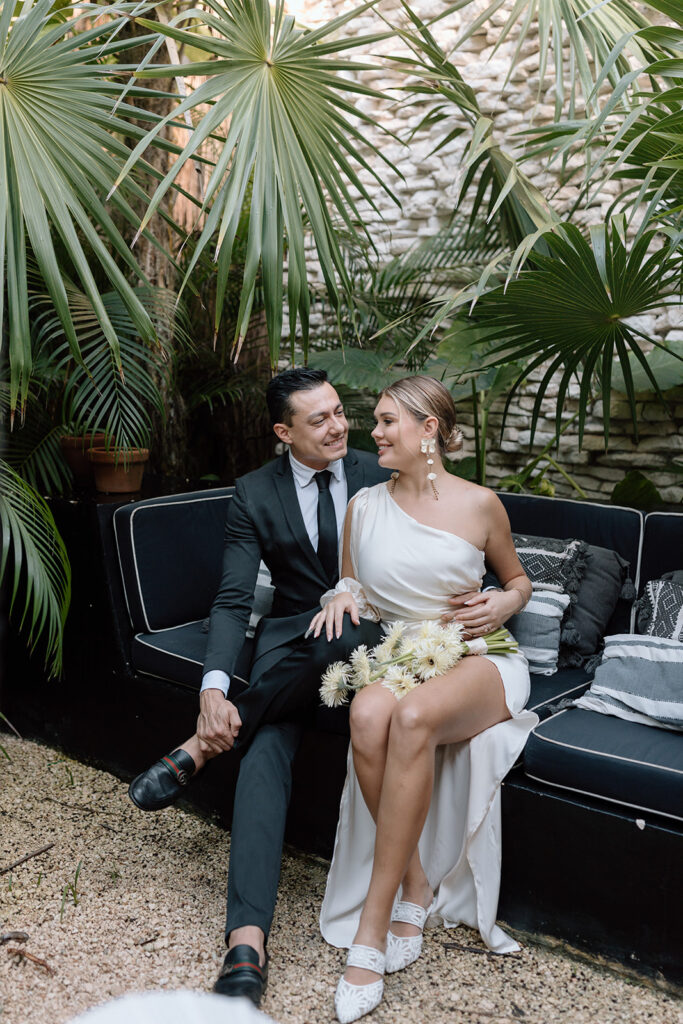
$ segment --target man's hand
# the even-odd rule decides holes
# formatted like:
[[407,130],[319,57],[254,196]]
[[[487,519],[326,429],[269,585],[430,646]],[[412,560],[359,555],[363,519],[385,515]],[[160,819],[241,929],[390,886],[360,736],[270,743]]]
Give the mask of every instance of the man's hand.
[[202,751],[208,755],[214,755],[232,749],[242,723],[237,708],[228,700],[224,696],[220,689],[208,689],[201,692],[200,697],[200,712],[197,724],[197,734]]

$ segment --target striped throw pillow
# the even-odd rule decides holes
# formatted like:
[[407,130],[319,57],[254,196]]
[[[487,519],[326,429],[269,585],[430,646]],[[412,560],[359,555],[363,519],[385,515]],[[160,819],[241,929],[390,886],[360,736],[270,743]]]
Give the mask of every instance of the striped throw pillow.
[[248,638],[254,636],[259,620],[270,613],[273,599],[274,589],[272,585],[270,572],[263,561],[260,564],[254,595],[254,602],[246,634]]
[[576,706],[648,725],[683,731],[683,643],[676,640],[636,634],[617,634],[606,638],[603,658],[589,690],[576,702]]
[[506,627],[518,642],[521,650],[529,661],[529,672],[548,676],[557,672],[562,617],[570,602],[569,594],[534,590],[531,599],[524,609],[505,623]]

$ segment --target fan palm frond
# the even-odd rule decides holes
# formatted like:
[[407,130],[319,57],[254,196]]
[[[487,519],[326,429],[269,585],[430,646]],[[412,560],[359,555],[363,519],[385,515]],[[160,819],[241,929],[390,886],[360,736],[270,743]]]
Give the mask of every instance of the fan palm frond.
[[[504,11],[505,0],[492,0],[476,17],[468,21],[451,48],[455,51],[497,15],[507,14],[493,49],[493,55],[514,32],[516,39],[509,75],[514,70],[531,32],[538,32],[539,47],[539,98],[550,66],[554,64],[555,115],[558,119],[567,100],[573,109],[577,108],[579,86],[586,106],[595,106],[595,88],[598,77],[602,72],[613,85],[630,70],[629,55],[642,65],[657,59],[658,51],[640,31],[652,25],[645,13],[648,7],[661,10],[657,3],[634,4],[629,0],[612,0],[608,3],[596,3],[592,0],[517,0],[509,13]],[[571,70],[569,76],[565,73],[563,48],[566,44],[570,49]],[[439,14],[439,18],[468,5],[458,2]]]
[[475,92],[467,83],[427,27],[408,5],[406,0],[402,0],[402,7],[413,29],[401,28],[396,32],[413,53],[412,57],[390,58],[397,68],[418,77],[418,82],[405,87],[408,94],[408,102],[429,103],[430,111],[418,122],[413,134],[427,129],[433,134],[435,126],[443,124],[445,133],[432,152],[437,152],[467,131],[459,119],[453,124],[456,109],[464,118],[471,134],[466,146],[460,170],[462,182],[455,208],[458,209],[474,184],[477,190],[471,200],[471,224],[475,225],[484,213],[488,221],[496,220],[506,245],[518,246],[530,233],[546,231],[559,221],[544,197],[523,172],[517,162],[494,139],[494,122],[482,114]]
[[[586,163],[580,190],[580,201],[588,201],[603,189],[606,181],[613,178],[627,184],[612,206],[624,209],[639,209],[642,213],[640,232],[647,230],[654,220],[679,228],[683,222],[683,85],[664,89],[658,84],[657,90],[635,92],[630,108],[624,109],[615,93],[597,117],[587,120],[562,122],[536,129],[529,133],[528,158],[543,155],[553,159],[564,158],[573,152],[585,155]],[[660,69],[668,70],[674,59],[658,62]],[[649,74],[655,66],[651,65],[641,71]]]
[[135,290],[136,298],[154,326],[155,342],[151,345],[144,344],[138,336],[137,329],[120,294],[115,291],[102,294],[101,301],[116,335],[119,357],[117,361],[103,331],[98,312],[87,295],[69,283],[67,289],[70,311],[83,361],[74,362],[71,348],[63,333],[61,321],[50,306],[37,318],[36,348],[40,358],[48,348],[53,379],[63,379],[62,422],[82,434],[104,430],[110,443],[121,449],[144,447],[149,443],[153,413],[164,414],[160,382],[171,372],[173,347],[189,343],[182,307],[176,308],[176,295],[171,291],[141,286]]
[[51,675],[60,674],[62,658],[62,632],[70,601],[71,587],[70,567],[65,547],[48,506],[38,493],[4,461],[0,459],[0,525],[2,532],[2,552],[0,558],[0,584],[7,579],[10,598],[10,613],[18,618],[19,627],[27,633],[31,649],[41,637],[45,659]]
[[670,246],[653,248],[654,231],[646,232],[630,245],[626,244],[624,218],[618,218],[592,229],[588,240],[569,222],[543,236],[550,255],[534,254],[532,265],[507,284],[487,292],[474,307],[477,327],[485,332],[486,344],[491,353],[486,362],[496,364],[518,361],[523,368],[510,388],[506,409],[528,375],[540,367],[545,372],[536,387],[531,427],[532,438],[551,379],[559,375],[556,415],[557,437],[561,431],[564,402],[572,379],[577,374],[580,386],[578,428],[581,445],[594,379],[604,399],[604,438],[607,446],[610,426],[609,400],[613,371],[617,364],[621,369],[632,416],[634,435],[638,435],[634,385],[629,355],[641,366],[653,391],[662,399],[659,385],[642,350],[643,341],[659,347],[662,343],[641,333],[632,323],[633,318],[668,305],[680,304],[682,252]]
[[[16,419],[10,432],[5,434],[4,456],[7,462],[33,489],[43,493],[64,493],[71,484],[71,476],[60,450],[59,438],[63,431],[62,426],[55,426],[45,406],[43,389],[37,389],[35,393],[30,390],[26,405],[26,414],[20,424]],[[0,420],[3,424],[10,419],[9,410],[9,387],[3,383],[0,387],[0,400],[3,406],[3,413]]]
[[[134,4],[87,5],[92,26],[84,31],[80,12],[54,20],[52,0],[39,0],[16,17],[16,0],[0,0],[0,339],[7,333],[11,410],[26,400],[32,361],[30,341],[27,253],[33,254],[75,359],[80,358],[77,334],[71,314],[62,271],[67,268],[94,307],[116,364],[120,363],[117,336],[98,288],[94,271],[98,266],[120,297],[140,337],[150,344],[155,340],[152,322],[128,278],[145,278],[103,200],[130,151],[122,138],[145,133],[126,118],[146,116],[133,106],[114,111],[123,89],[112,77],[118,67],[111,62],[126,45],[116,38]],[[128,199],[145,195],[133,178],[114,200],[114,210],[137,228],[140,223]],[[149,164],[142,165],[151,175],[160,176]]]
[[[272,364],[277,362],[283,323],[285,246],[290,339],[292,344],[299,324],[305,350],[308,343],[310,302],[305,238],[309,227],[330,300],[336,308],[349,283],[333,220],[336,216],[355,237],[362,238],[364,220],[352,188],[369,208],[377,208],[359,173],[362,169],[390,196],[385,174],[370,165],[363,154],[371,151],[380,163],[391,168],[380,149],[369,143],[363,129],[368,124],[387,134],[352,98],[382,96],[358,81],[357,72],[374,66],[339,56],[349,49],[368,45],[382,36],[361,36],[348,31],[348,22],[377,3],[373,0],[311,32],[298,27],[278,0],[271,11],[268,0],[207,0],[206,8],[180,14],[167,25],[139,18],[141,25],[208,54],[205,61],[176,66],[158,65],[140,68],[139,77],[203,75],[207,81],[180,102],[171,118],[195,109],[201,114],[184,151],[156,190],[142,224],[147,223],[186,161],[193,157],[205,140],[227,126],[227,133],[203,198],[207,218],[185,276],[187,282],[203,249],[216,242],[217,279],[216,332],[221,320],[234,242],[246,193],[251,186],[248,235],[235,337],[235,351],[238,355],[249,321],[257,276],[260,268]],[[161,121],[136,148],[117,181],[121,181],[165,122]],[[191,29],[177,27],[191,18]]]

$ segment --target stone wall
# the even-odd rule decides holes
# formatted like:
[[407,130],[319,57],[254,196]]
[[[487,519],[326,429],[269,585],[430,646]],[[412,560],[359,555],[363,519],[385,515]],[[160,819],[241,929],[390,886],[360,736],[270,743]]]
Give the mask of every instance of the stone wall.
[[[612,396],[612,426],[608,452],[603,448],[601,408],[598,403],[589,420],[582,450],[578,450],[576,431],[570,426],[555,457],[591,498],[608,499],[614,485],[628,470],[637,468],[653,480],[667,503],[683,501],[683,473],[675,471],[674,458],[683,463],[683,390],[670,394],[671,419],[649,393],[639,397],[640,444],[633,444],[630,414],[622,397]],[[378,188],[368,172],[361,176],[376,200],[381,216],[367,208],[364,218],[381,253],[387,257],[406,251],[416,240],[433,236],[448,220],[457,200],[462,152],[470,135],[466,132],[436,154],[429,154],[439,140],[458,123],[467,126],[454,107],[452,120],[429,135],[416,135],[408,146],[376,139],[383,152],[401,171],[403,178],[381,172],[402,203],[400,210]],[[542,124],[554,120],[554,72],[549,70],[540,83],[538,33],[531,32],[522,48],[519,62],[506,82],[515,45],[515,34],[493,52],[512,0],[507,0],[506,7],[451,56],[466,82],[475,89],[482,112],[494,120],[496,141],[513,154],[518,143],[514,133],[533,124]],[[535,390],[532,377],[510,416],[503,441],[499,443],[500,411],[494,410],[489,423],[488,482],[493,484],[529,462],[528,435]],[[389,69],[361,73],[363,80],[385,95],[383,102],[361,99],[360,104],[403,140],[425,115],[427,106],[399,106],[397,86],[406,83]],[[576,184],[560,181],[560,170],[531,160],[523,165],[525,173],[546,196],[552,195],[552,206],[561,216],[569,210],[577,194]],[[666,341],[683,340],[683,316],[680,307],[638,319],[639,330]],[[318,25],[357,4],[338,0],[298,0],[289,7],[305,24]],[[481,0],[433,25],[432,32],[439,43],[447,52],[455,43],[465,18],[469,24],[487,4]],[[587,207],[572,216],[575,223],[585,225],[604,222],[619,185],[608,181]],[[555,396],[549,393],[532,452],[539,453],[554,432]],[[350,30],[361,35],[384,27],[376,14],[371,12],[351,24]],[[412,0],[412,7],[423,19],[432,18],[448,5],[432,0]],[[385,0],[378,7],[394,25],[401,14],[399,0]],[[461,417],[466,442],[464,454],[471,453],[472,413],[463,407]],[[555,469],[547,474],[559,494],[577,494]],[[375,45],[373,53],[400,53],[396,39]],[[563,415],[570,417],[576,408],[576,398],[569,397]]]

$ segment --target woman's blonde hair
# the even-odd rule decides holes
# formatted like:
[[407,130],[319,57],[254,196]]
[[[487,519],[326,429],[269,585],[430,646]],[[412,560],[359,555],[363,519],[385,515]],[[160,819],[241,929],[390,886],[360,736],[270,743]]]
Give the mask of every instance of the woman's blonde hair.
[[462,434],[456,424],[456,410],[451,394],[441,382],[429,376],[416,375],[403,378],[389,385],[380,393],[379,398],[390,397],[410,413],[419,423],[432,416],[438,419],[438,429],[437,433],[440,454],[444,457],[451,456],[462,448]]

